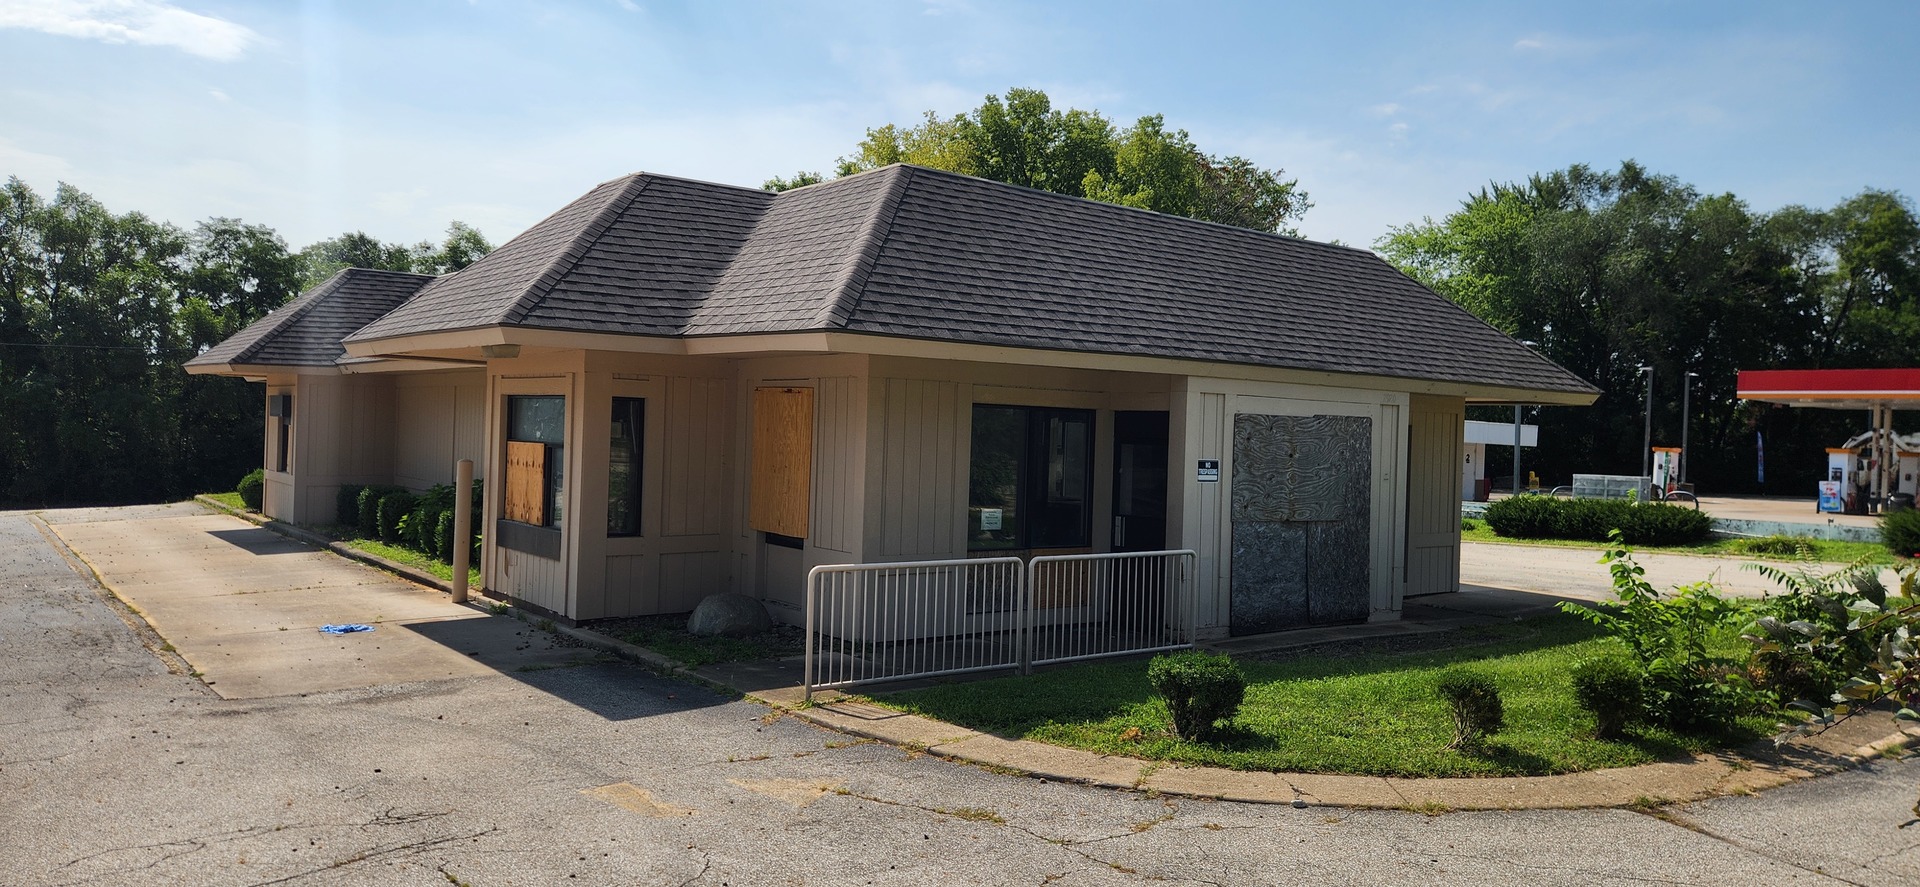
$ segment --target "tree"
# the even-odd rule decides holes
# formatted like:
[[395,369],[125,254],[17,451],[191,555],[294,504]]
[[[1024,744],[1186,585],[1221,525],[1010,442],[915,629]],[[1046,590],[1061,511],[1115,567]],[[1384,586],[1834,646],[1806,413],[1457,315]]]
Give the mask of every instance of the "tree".
[[456,219],[449,225],[445,239],[437,246],[427,240],[411,245],[383,242],[365,232],[357,231],[313,243],[298,253],[303,268],[302,288],[310,288],[346,267],[430,274],[452,273],[468,266],[492,250],[492,246],[478,230]]
[[[1143,117],[1122,130],[1096,111],[1056,109],[1043,91],[1015,88],[1002,97],[988,95],[977,109],[944,119],[929,111],[918,125],[903,127],[892,123],[868,130],[853,155],[840,159],[836,173],[843,176],[896,163],[909,163],[1054,192],[1253,229],[1293,234],[1292,225],[1311,205],[1305,192],[1279,169],[1264,170],[1242,156],[1217,157],[1199,150],[1185,130],[1168,131],[1160,114]],[[771,178],[763,187],[774,192],[821,180],[819,174],[802,172],[791,180]]]
[[826,180],[822,173],[802,170],[797,172],[790,178],[775,176],[768,179],[761,186],[763,190],[777,193],[822,182]]
[[1396,228],[1376,246],[1405,271],[1506,333],[1539,343],[1539,351],[1604,390],[1599,402],[1574,414],[1543,410],[1539,472],[1558,479],[1581,473],[1639,474],[1644,381],[1637,367],[1650,364],[1655,372],[1655,443],[1679,443],[1681,377],[1689,371],[1700,374],[1692,389],[1689,478],[1717,490],[1744,491],[1756,488],[1754,434],[1764,431],[1777,478],[1783,465],[1790,490],[1808,488],[1823,463],[1820,450],[1849,435],[1858,418],[1821,411],[1789,411],[1737,404],[1734,387],[1737,369],[1902,364],[1920,356],[1920,312],[1914,305],[1915,230],[1911,209],[1897,196],[1871,190],[1827,212],[1791,207],[1770,215],[1755,212],[1732,194],[1709,195],[1628,161],[1612,172],[1580,166],[1481,189],[1448,217]]

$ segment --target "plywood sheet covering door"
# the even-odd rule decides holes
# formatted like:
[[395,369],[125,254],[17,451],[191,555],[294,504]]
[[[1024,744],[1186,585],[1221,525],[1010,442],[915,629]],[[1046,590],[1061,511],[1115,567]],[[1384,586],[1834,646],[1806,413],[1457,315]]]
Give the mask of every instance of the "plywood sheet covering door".
[[753,403],[752,472],[749,500],[750,527],[760,531],[799,538],[808,536],[814,429],[814,391],[809,388],[786,388],[764,387],[755,389]]
[[544,488],[546,445],[538,442],[507,441],[507,454],[504,517],[508,520],[539,526],[545,524],[544,506],[546,498]]
[[1230,633],[1239,636],[1310,625],[1365,620],[1369,609],[1370,482],[1372,471],[1372,419],[1365,417],[1326,415],[1300,416],[1241,414],[1235,416],[1230,504],[1232,524]]

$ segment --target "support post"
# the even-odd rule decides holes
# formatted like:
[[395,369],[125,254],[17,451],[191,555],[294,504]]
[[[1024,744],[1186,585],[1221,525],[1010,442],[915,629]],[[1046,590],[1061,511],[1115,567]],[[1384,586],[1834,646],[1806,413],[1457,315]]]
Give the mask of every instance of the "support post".
[[1654,368],[1650,365],[1642,365],[1639,369],[1647,375],[1647,384],[1645,404],[1645,418],[1642,453],[1643,457],[1643,483],[1651,484],[1652,474],[1651,433],[1651,416],[1653,392]]
[[469,596],[469,574],[473,536],[472,519],[472,491],[474,471],[474,462],[470,459],[460,459],[456,465],[454,534],[453,542],[451,592],[453,603],[465,603]]
[[1517,403],[1514,407],[1514,442],[1513,465],[1513,493],[1516,497],[1523,492],[1522,469],[1522,406]]

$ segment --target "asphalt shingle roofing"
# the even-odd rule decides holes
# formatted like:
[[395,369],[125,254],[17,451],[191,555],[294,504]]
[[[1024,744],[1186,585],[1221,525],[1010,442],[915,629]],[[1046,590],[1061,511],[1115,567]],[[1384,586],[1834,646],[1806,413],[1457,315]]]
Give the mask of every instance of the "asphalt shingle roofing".
[[343,338],[398,306],[435,278],[427,275],[351,268],[341,271],[186,363],[187,367],[216,367],[234,365],[293,366],[332,366],[344,355]]
[[1184,219],[901,164],[780,194],[640,172],[602,184],[463,271],[432,280],[404,303],[346,337],[354,343],[494,326],[674,337],[836,331],[954,342],[1148,356],[1586,393],[1596,389],[1404,275],[1371,252]]

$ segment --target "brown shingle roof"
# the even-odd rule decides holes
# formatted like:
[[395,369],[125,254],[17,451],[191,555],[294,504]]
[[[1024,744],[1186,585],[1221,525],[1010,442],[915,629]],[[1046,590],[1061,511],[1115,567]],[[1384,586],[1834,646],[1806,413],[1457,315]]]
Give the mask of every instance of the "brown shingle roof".
[[1585,393],[1596,389],[1404,275],[1369,251],[1200,222],[902,164],[781,194],[639,173],[601,185],[466,270],[434,281],[417,296],[347,338],[367,342],[412,334],[498,326],[678,337],[804,331],[842,331],[968,343],[1139,355]]
[[434,279],[429,275],[350,268],[344,269],[187,362],[186,367],[215,367],[239,365],[285,366],[331,366],[344,355],[343,338],[395,308]]

